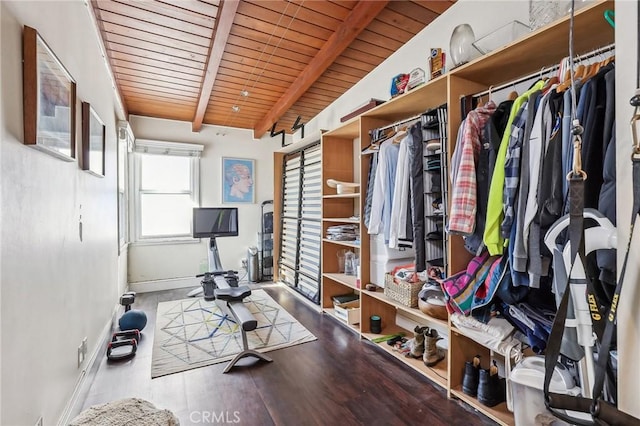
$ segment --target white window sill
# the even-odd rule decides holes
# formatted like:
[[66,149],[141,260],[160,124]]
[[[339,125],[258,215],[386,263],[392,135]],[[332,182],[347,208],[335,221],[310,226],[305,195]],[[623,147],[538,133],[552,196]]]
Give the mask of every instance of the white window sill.
[[159,238],[155,239],[145,239],[136,241],[129,244],[132,246],[139,246],[162,245],[190,244],[199,244],[201,240],[200,239],[186,238]]

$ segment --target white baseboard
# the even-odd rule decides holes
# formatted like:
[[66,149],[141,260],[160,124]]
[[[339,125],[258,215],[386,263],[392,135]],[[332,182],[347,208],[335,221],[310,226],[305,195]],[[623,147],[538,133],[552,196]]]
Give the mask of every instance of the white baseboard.
[[129,290],[141,293],[184,288],[200,287],[201,278],[193,277],[183,277],[181,278],[177,278],[158,280],[135,282],[129,283]]
[[121,306],[119,304],[114,307],[111,317],[103,329],[98,337],[96,346],[82,371],[79,376],[71,397],[56,424],[60,426],[65,426],[69,424],[71,420],[81,412],[84,402],[99,368],[107,343],[111,340],[113,327],[115,320]]

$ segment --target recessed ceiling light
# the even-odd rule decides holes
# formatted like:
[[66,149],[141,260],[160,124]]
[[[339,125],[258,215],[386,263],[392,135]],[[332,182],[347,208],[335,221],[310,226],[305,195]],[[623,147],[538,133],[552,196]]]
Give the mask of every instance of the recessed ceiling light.
[[235,105],[233,107],[232,105],[232,110],[235,112],[239,112],[240,108],[239,106]]
[[243,90],[240,92],[241,96],[246,97],[250,96],[249,95],[249,92],[247,90]]

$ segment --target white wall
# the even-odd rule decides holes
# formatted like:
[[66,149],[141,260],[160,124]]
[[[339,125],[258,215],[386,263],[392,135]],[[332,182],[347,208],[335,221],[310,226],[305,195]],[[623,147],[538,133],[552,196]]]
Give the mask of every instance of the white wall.
[[[101,332],[110,321],[117,299],[116,114],[117,109],[110,80],[98,46],[96,34],[85,4],[81,1],[49,2],[2,2],[1,42],[2,60],[2,118],[0,156],[2,190],[1,269],[2,297],[1,301],[2,367],[2,413],[0,425],[33,425],[41,415],[45,424],[56,424],[83,371],[77,367],[77,348],[84,336],[88,337],[89,355],[95,349]],[[23,145],[22,88],[22,25],[28,25],[37,29],[77,82],[77,141],[80,142],[80,101],[89,101],[106,125],[106,178],[98,178],[80,170],[77,161],[65,162]],[[83,241],[79,238],[80,214],[82,215]]]
[[[631,164],[630,157],[632,145],[631,131],[628,124],[634,112],[629,102],[636,89],[637,62],[637,46],[638,40],[637,1],[616,1],[616,101],[617,213],[618,237],[618,265],[620,270],[624,253],[629,236],[629,227],[632,205]],[[618,391],[620,408],[640,419],[640,406],[638,402],[638,383],[640,383],[640,364],[637,357],[640,352],[640,310],[638,306],[640,295],[638,260],[640,256],[640,238],[637,225],[624,284],[618,315],[619,382]]]
[[[514,20],[518,20],[527,25],[529,21],[529,8],[528,1],[493,1],[459,0],[444,13],[430,24],[359,82],[306,124],[305,132],[310,134],[321,129],[330,130],[339,126],[341,117],[349,113],[372,98],[387,100],[391,97],[389,91],[392,77],[400,73],[407,73],[418,67],[429,73],[428,58],[430,48],[442,48],[447,54],[447,68],[454,67],[449,54],[449,42],[453,29],[458,25],[464,23],[470,24],[476,37],[479,38]],[[295,134],[293,140],[299,140],[299,134]]]
[[[221,157],[237,157],[255,160],[254,187],[256,197],[255,204],[231,204],[238,207],[240,230],[238,237],[226,237],[217,239],[222,264],[226,268],[240,269],[240,259],[246,257],[247,246],[256,245],[258,240],[257,232],[261,229],[260,202],[273,199],[273,151],[279,148],[281,143],[280,137],[255,140],[251,130],[236,129],[205,125],[198,134],[191,131],[192,123],[136,116],[130,116],[130,123],[136,138],[201,144],[205,146],[200,165],[201,175],[200,197],[202,207],[221,206],[222,171],[221,173]],[[129,245],[129,282],[137,282],[171,278],[192,277],[200,272],[200,262],[206,262],[208,240],[202,239],[201,243],[150,245]]]

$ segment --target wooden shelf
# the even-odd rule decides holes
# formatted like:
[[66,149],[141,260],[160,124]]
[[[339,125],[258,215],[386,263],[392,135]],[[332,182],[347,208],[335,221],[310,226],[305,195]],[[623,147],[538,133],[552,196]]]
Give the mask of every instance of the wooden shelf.
[[360,219],[344,218],[323,218],[322,221],[325,222],[345,223],[359,224],[360,223]]
[[359,137],[360,128],[359,115],[347,121],[335,129],[325,133],[323,136],[328,136],[342,138],[350,139],[354,139]]
[[393,306],[398,310],[423,319],[427,321],[436,323],[440,325],[444,328],[448,328],[448,321],[446,321],[432,317],[423,313],[423,312],[416,308],[408,307],[397,302],[387,296],[381,291],[372,292],[370,291],[362,291],[362,294],[375,298],[383,302]]
[[[448,373],[446,357],[433,367],[427,367],[424,363],[422,359],[416,359],[404,356],[405,355],[393,350],[393,347],[388,345],[385,341],[380,343],[374,343],[375,345],[418,372],[427,377],[435,383],[446,389]],[[362,333],[363,337],[371,341],[376,338],[389,334],[395,334],[387,331],[391,328],[387,327],[381,335],[370,333]],[[407,338],[411,338],[412,333],[397,326],[398,331],[404,331]]]
[[420,114],[428,110],[439,106],[446,102],[448,86],[447,79],[447,75],[445,74],[427,82],[419,87],[399,96],[364,113],[362,116],[378,118],[378,116],[390,121],[394,121]]
[[339,194],[323,195],[324,200],[325,199],[332,199],[351,198],[359,198],[360,194],[361,193],[347,193],[345,194]]
[[[534,73],[544,67],[548,67],[559,63],[562,58],[568,56],[569,15],[557,21],[532,32],[510,44],[495,50],[451,71],[449,75],[463,78],[487,86],[507,83],[528,74]],[[576,11],[574,22],[574,54],[579,55],[615,42],[615,31],[606,21],[603,17],[605,9],[614,9],[614,0],[605,0],[582,8]]]
[[336,282],[351,288],[357,291],[360,291],[360,289],[356,287],[356,282],[357,278],[354,276],[341,273],[323,273],[322,276],[330,279]]
[[322,239],[323,242],[335,244],[348,247],[356,248],[360,249],[360,245],[352,242],[346,241],[334,241],[336,240]]
[[504,426],[510,426],[515,424],[515,420],[513,414],[507,409],[506,402],[504,402],[493,407],[488,407],[482,404],[475,398],[465,394],[462,390],[462,386],[459,385],[451,389],[451,394],[455,397],[469,404],[486,416]]

